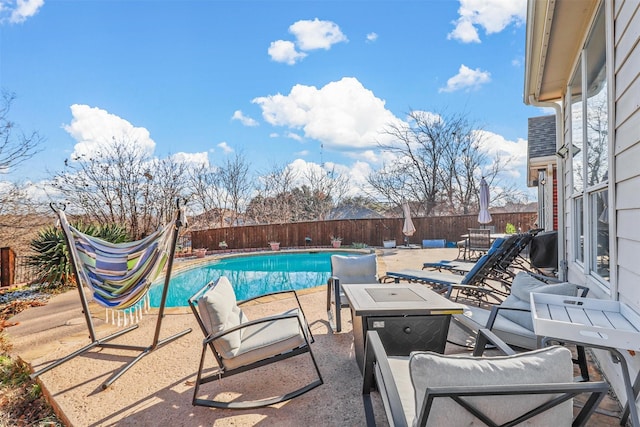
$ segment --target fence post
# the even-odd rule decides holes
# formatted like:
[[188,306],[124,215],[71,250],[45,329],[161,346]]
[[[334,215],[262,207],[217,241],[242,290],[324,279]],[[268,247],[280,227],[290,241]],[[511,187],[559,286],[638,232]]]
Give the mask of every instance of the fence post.
[[2,247],[0,250],[0,287],[6,287],[10,286],[14,284],[15,264],[15,252],[9,247]]

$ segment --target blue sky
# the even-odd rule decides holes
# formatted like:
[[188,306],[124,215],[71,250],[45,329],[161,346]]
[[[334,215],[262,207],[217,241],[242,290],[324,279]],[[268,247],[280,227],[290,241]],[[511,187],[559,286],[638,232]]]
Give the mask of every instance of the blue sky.
[[159,158],[174,154],[188,161],[220,163],[233,152],[243,152],[257,173],[275,164],[289,164],[298,169],[317,167],[321,162],[350,176],[353,183],[362,183],[368,173],[389,159],[377,149],[381,129],[390,122],[405,120],[408,110],[464,113],[488,134],[486,151],[513,159],[504,176],[525,189],[527,118],[545,113],[522,104],[526,0],[358,1],[212,1],[0,0],[0,86],[16,94],[10,117],[26,131],[37,130],[46,140],[43,152],[1,178],[37,182],[47,179],[47,171],[61,170],[66,157],[95,149],[96,144],[127,133]]

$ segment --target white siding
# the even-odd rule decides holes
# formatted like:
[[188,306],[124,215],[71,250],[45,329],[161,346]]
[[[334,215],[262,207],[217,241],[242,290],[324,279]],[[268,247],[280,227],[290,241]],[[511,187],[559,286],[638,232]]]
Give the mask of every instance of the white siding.
[[[613,197],[616,219],[616,230],[612,230],[617,256],[610,267],[616,271],[617,286],[613,288],[618,290],[617,298],[640,312],[640,226],[640,156],[640,44],[640,3],[636,0],[614,0],[613,6],[614,24],[614,82],[613,86],[614,110],[614,159],[615,184]],[[597,352],[605,375],[624,404],[623,384],[618,366],[612,363],[605,353]],[[640,369],[640,354],[633,355],[624,352],[633,377]]]

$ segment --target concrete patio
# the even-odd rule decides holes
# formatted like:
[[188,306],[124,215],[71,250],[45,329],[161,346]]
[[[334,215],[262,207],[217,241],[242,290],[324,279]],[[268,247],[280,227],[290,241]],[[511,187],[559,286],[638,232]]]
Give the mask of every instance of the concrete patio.
[[[364,414],[361,397],[361,376],[355,361],[350,321],[345,323],[343,333],[331,334],[326,321],[324,285],[300,293],[300,299],[316,340],[312,347],[324,378],[325,384],[296,399],[277,406],[245,411],[220,410],[191,406],[193,385],[201,351],[202,335],[192,314],[186,309],[171,309],[165,317],[161,337],[169,336],[186,328],[193,328],[191,333],[145,357],[106,390],[101,390],[101,384],[116,370],[130,360],[132,353],[118,350],[92,350],[42,375],[38,378],[64,423],[74,426],[150,426],[161,425],[184,426],[360,426],[364,425]],[[52,298],[47,305],[28,309],[10,320],[20,324],[7,329],[15,354],[38,369],[88,343],[86,328],[76,290]],[[274,394],[294,382],[298,384],[314,375],[310,360],[303,356],[254,371],[211,383],[205,390],[232,397],[254,398]],[[419,268],[423,262],[455,258],[458,249],[387,249],[378,251],[380,272],[405,268]],[[120,343],[146,345],[151,342],[155,326],[156,314],[144,315],[138,329],[115,340]],[[614,399],[608,398],[600,405],[599,412],[588,424],[594,426],[613,426],[619,424],[619,407]],[[291,300],[284,299],[252,306],[247,309],[250,319],[291,307]],[[104,309],[92,305],[95,324],[100,336],[104,336],[115,327],[104,322]],[[452,324],[449,341],[464,344],[471,344],[474,337]],[[467,351],[462,346],[448,344],[446,353]],[[381,415],[381,426],[385,422],[380,402],[375,412]],[[350,320],[350,314],[344,309],[344,319]]]

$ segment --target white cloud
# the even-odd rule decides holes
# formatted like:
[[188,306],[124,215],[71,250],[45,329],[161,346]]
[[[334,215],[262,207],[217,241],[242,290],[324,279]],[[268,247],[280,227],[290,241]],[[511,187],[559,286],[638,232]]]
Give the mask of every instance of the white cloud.
[[272,60],[278,62],[283,62],[292,66],[307,56],[306,51],[321,49],[329,50],[333,44],[349,41],[341,31],[338,25],[330,21],[322,21],[315,18],[313,21],[309,20],[301,20],[296,22],[289,27],[289,31],[295,38],[295,42],[284,40],[278,40],[271,43],[268,49],[268,53]]
[[303,138],[301,136],[294,132],[287,132],[285,136],[287,138],[292,139],[299,142],[302,142]]
[[479,144],[479,149],[483,152],[487,153],[490,159],[498,158],[501,164],[500,175],[504,177],[506,181],[514,181],[522,178],[522,172],[526,170],[527,158],[527,141],[520,138],[516,141],[509,141],[502,136],[489,131],[477,131],[476,139],[481,142]]
[[232,116],[232,120],[237,120],[241,122],[244,126],[253,127],[260,125],[257,121],[252,118],[249,117],[244,115],[244,113],[240,110],[236,110]]
[[192,153],[179,152],[172,155],[172,158],[176,161],[180,163],[184,163],[192,165],[197,166],[203,165],[207,167],[209,166],[209,160],[207,152]]
[[355,78],[346,77],[338,81],[331,82],[319,89],[313,86],[295,85],[288,95],[279,94],[256,98],[252,102],[261,106],[264,120],[274,126],[283,126],[293,129],[301,129],[306,137],[321,141],[326,149],[341,150],[361,150],[377,148],[377,142],[386,136],[380,132],[391,123],[400,123],[401,121],[385,108],[385,102],[378,98]]
[[227,142],[222,142],[217,145],[225,154],[231,153],[234,151],[232,147],[229,146]]
[[378,34],[374,32],[370,32],[372,33],[367,34],[366,38],[367,42],[373,42],[377,40],[378,36]]
[[338,25],[330,21],[322,21],[316,18],[312,21],[308,20],[301,20],[296,22],[289,27],[289,32],[296,37],[296,43],[299,48],[304,51],[319,49],[329,50],[333,44],[349,41],[341,31]]
[[272,60],[276,62],[283,62],[289,65],[293,65],[300,60],[307,56],[307,54],[303,52],[298,52],[293,42],[289,41],[282,40],[278,40],[271,43],[268,49],[268,53]]
[[110,144],[114,141],[134,145],[143,152],[149,155],[153,154],[156,144],[151,138],[148,130],[141,127],[135,127],[126,120],[99,108],[86,105],[75,104],[70,107],[73,118],[69,125],[64,125],[63,129],[71,135],[77,142],[71,155],[71,159],[84,155],[89,157],[98,151],[102,146]]
[[481,85],[491,81],[490,73],[486,71],[482,71],[478,68],[473,70],[463,64],[459,68],[458,74],[448,79],[445,87],[439,89],[439,92],[452,92],[463,89],[478,89]]
[[0,22],[7,21],[11,23],[23,23],[26,19],[35,15],[44,4],[44,0],[18,0],[14,1],[10,0],[2,0],[0,3]]
[[520,25],[524,24],[526,16],[526,8],[527,0],[460,0],[460,6],[458,10],[459,17],[455,22],[455,28],[452,32],[448,34],[448,39],[453,39],[458,40],[464,43],[479,43],[480,39],[478,35],[478,27],[483,28],[486,34],[498,33],[505,29],[510,24]]

